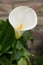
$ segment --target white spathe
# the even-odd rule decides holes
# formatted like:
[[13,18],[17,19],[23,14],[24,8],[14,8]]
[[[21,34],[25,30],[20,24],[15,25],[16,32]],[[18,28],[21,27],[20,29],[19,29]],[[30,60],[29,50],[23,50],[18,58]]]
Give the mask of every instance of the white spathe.
[[[9,15],[9,21],[10,23],[16,31],[18,31],[19,35],[20,34],[19,38],[21,36],[24,31],[33,29],[37,24],[37,15],[35,11],[31,8],[26,6],[21,6],[17,7],[11,11],[11,13]],[[22,24],[23,28],[20,30],[17,29],[20,24]],[[17,36],[17,35],[16,34],[16,36]]]

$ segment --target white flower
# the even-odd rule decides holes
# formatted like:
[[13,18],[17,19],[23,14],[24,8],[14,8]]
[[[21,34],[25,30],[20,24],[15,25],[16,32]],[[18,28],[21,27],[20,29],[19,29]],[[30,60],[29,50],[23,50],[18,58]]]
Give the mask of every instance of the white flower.
[[13,27],[15,31],[16,37],[17,39],[22,35],[24,31],[33,29],[37,24],[37,16],[35,12],[32,8],[25,6],[20,6],[18,7],[17,7],[11,11],[10,15],[9,16],[9,21],[10,23]]

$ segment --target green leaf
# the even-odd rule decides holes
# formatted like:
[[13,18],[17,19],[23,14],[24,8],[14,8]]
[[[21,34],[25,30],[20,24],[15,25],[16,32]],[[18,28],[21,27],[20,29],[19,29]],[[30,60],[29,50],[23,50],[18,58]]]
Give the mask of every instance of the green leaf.
[[17,40],[16,49],[18,49],[19,50],[25,48],[23,47],[27,48],[26,43],[26,41],[23,36]]
[[23,37],[27,40],[29,40],[33,38],[32,36],[32,32],[30,30],[25,32],[24,31]]
[[20,49],[19,50],[23,48],[23,45],[21,41],[19,39],[17,42],[16,49]]
[[2,46],[1,40],[2,42],[6,31],[5,29],[7,26],[6,27],[6,22],[2,20],[0,20],[0,51],[1,49],[1,44]]
[[[3,41],[4,35],[6,33],[4,31],[5,31],[6,25],[5,21],[2,20],[0,20],[0,50],[1,50],[1,46],[2,46],[2,44],[1,41]],[[4,33],[3,33],[4,32]]]
[[32,54],[24,48],[23,55],[26,57],[24,58],[31,56],[35,56]]
[[28,65],[26,59],[25,58],[21,58],[17,63],[17,65]]
[[43,55],[39,57],[35,63],[35,65],[43,65]]
[[3,30],[3,28],[5,25],[5,21],[0,19],[0,30]]
[[[7,50],[11,47],[15,40],[14,30],[13,29],[11,25],[10,25],[8,20],[5,20],[7,21],[2,23],[5,23],[1,25],[4,25],[3,28],[1,26],[2,30],[2,34],[0,38],[1,49],[0,53],[2,53]],[[2,21],[1,20],[1,22],[2,22]]]
[[8,65],[9,61],[5,56],[1,56],[0,59],[0,64],[4,65]]
[[23,51],[21,50],[17,50],[14,52],[14,56],[13,59],[15,60],[19,60],[23,55]]

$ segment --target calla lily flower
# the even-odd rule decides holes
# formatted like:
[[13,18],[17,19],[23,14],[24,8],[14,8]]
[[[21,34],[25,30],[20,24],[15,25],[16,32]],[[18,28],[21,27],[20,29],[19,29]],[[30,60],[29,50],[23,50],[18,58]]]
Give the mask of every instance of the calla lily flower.
[[20,37],[23,33],[24,31],[33,29],[37,24],[37,15],[35,11],[31,8],[26,6],[20,6],[15,8],[10,12],[9,17],[9,21],[10,23],[13,27],[15,31],[15,33],[16,39],[20,38]]

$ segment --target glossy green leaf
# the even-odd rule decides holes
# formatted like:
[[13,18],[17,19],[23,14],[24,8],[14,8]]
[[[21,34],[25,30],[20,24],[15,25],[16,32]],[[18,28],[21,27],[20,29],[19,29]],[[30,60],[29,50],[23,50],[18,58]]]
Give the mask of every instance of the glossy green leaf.
[[13,59],[15,60],[19,60],[23,55],[23,51],[21,50],[17,50],[14,52],[14,56]]
[[31,56],[35,56],[29,52],[30,51],[26,51],[28,50],[24,48],[23,55],[26,57],[24,58]]
[[20,49],[19,50],[24,48],[25,47],[26,49],[27,45],[26,47],[26,41],[23,36],[22,38],[21,36],[21,38],[17,40],[16,49]]
[[18,62],[17,65],[28,65],[26,59],[25,58],[21,58]]
[[[2,24],[3,28],[1,27],[3,30],[2,30],[2,34],[0,38],[1,50],[0,53],[3,53],[4,51],[8,50],[14,42],[15,39],[14,31],[11,25],[9,24],[9,21],[7,19],[6,22],[4,22],[4,24]],[[3,26],[4,25],[4,26]]]
[[23,48],[23,45],[21,41],[19,39],[17,42],[16,49],[20,49],[19,50]]
[[[1,37],[2,37],[2,34],[4,36],[5,33],[4,31],[5,31],[5,28],[8,27],[6,26],[6,22],[2,20],[0,20],[0,42],[1,42]],[[3,33],[4,32],[4,33]]]

